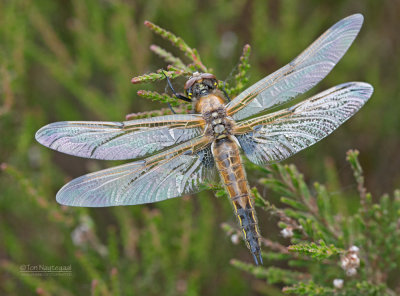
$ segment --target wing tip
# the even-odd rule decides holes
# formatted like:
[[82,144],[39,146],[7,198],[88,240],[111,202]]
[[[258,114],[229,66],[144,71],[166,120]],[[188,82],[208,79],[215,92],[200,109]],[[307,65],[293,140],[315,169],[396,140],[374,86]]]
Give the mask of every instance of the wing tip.
[[368,100],[371,95],[372,95],[374,91],[374,87],[370,84],[366,82],[347,82],[349,83],[344,83],[350,86],[358,89],[364,93],[367,100]]
[[[81,176],[72,180],[66,184],[57,192],[56,196],[56,200],[60,205],[72,207],[104,207],[108,205],[99,204],[95,203],[89,199],[83,197],[82,190],[77,189],[76,187],[83,183],[86,179],[87,181],[90,174],[85,175]],[[92,173],[93,175],[97,173]],[[88,188],[85,189],[88,190]],[[87,193],[87,191],[84,192]]]
[[69,184],[70,183],[67,183],[58,191],[56,195],[56,199],[57,203],[63,206],[76,207],[105,207],[108,205],[103,205],[99,204],[99,205],[91,203],[88,203],[84,200],[78,197],[73,198],[65,196],[65,192]]
[[64,192],[67,190],[70,183],[66,183],[57,193],[56,196],[56,200],[60,205],[67,206],[78,206],[76,205],[66,198]]
[[35,133],[35,137],[36,141],[45,146],[51,148],[49,143],[46,142],[46,138],[48,138],[47,134],[46,136],[46,131],[50,129],[54,129],[56,127],[61,124],[61,125],[64,124],[69,123],[69,121],[63,121],[59,122],[56,122],[50,123],[42,127]]
[[342,26],[345,26],[352,31],[356,30],[355,31],[355,36],[357,36],[363,24],[364,20],[364,16],[360,13],[356,13],[346,17],[340,20],[334,25],[332,26],[336,29],[339,28],[342,28]]
[[72,207],[100,207],[95,204],[94,205],[84,198],[82,198],[82,191],[79,190],[79,188],[75,188],[86,180],[90,174],[87,174],[74,179],[70,181],[63,186],[59,190],[56,195],[56,200],[60,205]]
[[359,13],[354,13],[356,14],[353,14],[347,17],[350,18],[362,20],[364,20],[364,18],[363,14]]
[[35,133],[35,140],[39,143],[44,146],[49,147],[46,142],[45,139],[46,139],[44,131],[48,128],[49,125],[46,125],[42,127]]
[[356,14],[353,14],[343,19],[343,21],[346,20],[346,21],[350,21],[355,23],[359,23],[361,28],[361,24],[362,25],[364,21],[364,17],[363,14],[359,13],[354,13]]
[[348,82],[337,85],[332,88],[334,88],[338,89],[343,88],[350,89],[355,92],[359,93],[363,96],[360,97],[364,100],[364,103],[369,100],[369,99],[372,95],[374,91],[374,89],[372,85],[368,83],[355,81],[356,82]]
[[350,82],[347,82],[334,86],[336,88],[350,88],[354,90],[355,91],[362,92],[364,95],[366,101],[371,97],[374,91],[374,87],[370,84],[366,82],[360,81],[354,81]]

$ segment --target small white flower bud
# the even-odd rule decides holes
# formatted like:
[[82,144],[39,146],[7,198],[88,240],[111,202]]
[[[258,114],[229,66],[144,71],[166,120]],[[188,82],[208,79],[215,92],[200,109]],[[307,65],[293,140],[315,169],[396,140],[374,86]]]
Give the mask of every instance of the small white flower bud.
[[343,257],[342,259],[341,257],[341,265],[342,269],[347,270],[349,265],[349,261],[350,262],[348,258],[347,257]]
[[77,246],[81,246],[85,244],[88,240],[89,230],[90,230],[88,226],[85,224],[81,224],[72,231],[71,236],[73,243]]
[[338,289],[339,289],[343,288],[344,280],[342,279],[334,279],[333,282],[333,286]]
[[292,228],[288,227],[281,230],[281,235],[285,238],[291,238],[293,236],[293,232]]
[[357,274],[357,272],[356,268],[351,268],[347,270],[346,273],[347,276],[353,276]]
[[351,252],[358,253],[359,252],[359,248],[356,246],[354,245],[350,247],[349,250]]
[[359,248],[355,246],[351,246],[348,250],[341,258],[341,260],[340,264],[342,268],[346,273],[347,276],[352,276],[356,274],[357,273],[357,269],[360,265],[360,259],[358,256]]
[[233,234],[232,236],[231,234],[231,240],[233,244],[237,245],[239,242],[239,236],[237,234]]
[[350,260],[352,265],[356,267],[358,267],[360,263],[360,260],[358,256],[356,255],[358,254],[350,254],[349,257]]

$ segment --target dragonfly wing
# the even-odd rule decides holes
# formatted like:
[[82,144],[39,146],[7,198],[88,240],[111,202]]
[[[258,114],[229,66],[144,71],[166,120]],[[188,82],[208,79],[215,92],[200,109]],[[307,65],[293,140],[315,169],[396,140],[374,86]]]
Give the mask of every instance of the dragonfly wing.
[[263,165],[283,160],[303,149],[312,145],[328,135],[360,109],[372,94],[373,90],[372,86],[366,83],[358,82],[352,82],[336,86],[314,96],[290,108],[267,115],[245,121],[239,124],[237,129],[240,134],[236,136],[244,152],[250,161],[259,165]]
[[[143,160],[85,175],[73,180],[60,189],[56,197],[57,201],[61,204],[71,206],[100,207],[124,205],[135,205],[155,202],[196,192],[202,189],[200,185],[206,182],[213,182],[218,175],[216,171],[209,143],[203,138],[195,139],[159,154]],[[200,148],[192,148],[196,146]]]
[[363,16],[360,14],[355,14],[343,19],[334,25],[323,34],[304,51],[290,63],[256,83],[240,94],[227,105],[227,112],[236,121],[244,119],[263,111],[280,105],[300,94],[306,92],[314,86],[327,75],[342,57],[354,40],[358,33],[363,23]]
[[69,121],[52,123],[41,128],[36,134],[36,140],[43,145],[61,152],[81,157],[110,160],[119,160],[139,158],[178,144],[182,143],[202,134],[201,124],[202,120],[201,116],[192,114],[186,115],[170,115],[143,119],[123,122],[78,122]]

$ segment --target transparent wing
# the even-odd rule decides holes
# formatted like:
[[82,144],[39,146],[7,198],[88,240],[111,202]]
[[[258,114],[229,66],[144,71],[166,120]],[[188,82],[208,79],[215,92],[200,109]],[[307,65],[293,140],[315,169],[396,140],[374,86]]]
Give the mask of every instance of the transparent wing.
[[251,162],[262,165],[285,159],[303,149],[317,142],[328,135],[360,109],[372,94],[373,90],[372,86],[366,83],[358,82],[352,82],[339,85],[314,96],[290,108],[267,115],[242,122],[237,127],[237,133],[243,133],[236,136],[244,152]]
[[356,14],[343,19],[334,25],[323,34],[303,52],[291,62],[287,65],[261,80],[240,94],[227,105],[228,115],[232,116],[236,121],[244,119],[263,111],[277,106],[293,98],[297,95],[305,92],[314,86],[327,75],[341,58],[353,42],[359,31],[363,22],[363,16],[360,14]]
[[57,201],[61,204],[71,206],[98,207],[151,203],[195,192],[200,190],[200,185],[208,181],[213,182],[217,176],[210,146],[202,137],[180,145],[174,148],[147,159],[85,175],[73,180],[60,189],[56,197]]
[[201,126],[202,118],[198,115],[191,114],[189,115],[170,115],[143,119],[123,122],[76,122],[70,121],[53,123],[43,127],[36,133],[36,140],[43,145],[61,152],[81,157],[110,160],[117,160],[132,159],[142,157],[189,140],[202,134],[202,130]]

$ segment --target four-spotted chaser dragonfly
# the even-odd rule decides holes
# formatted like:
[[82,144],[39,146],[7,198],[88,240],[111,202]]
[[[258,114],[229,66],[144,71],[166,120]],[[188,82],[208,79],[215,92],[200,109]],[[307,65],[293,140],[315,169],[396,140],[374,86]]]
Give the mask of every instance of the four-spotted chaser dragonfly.
[[56,122],[41,128],[35,135],[39,143],[58,151],[82,157],[107,160],[140,159],[134,162],[82,176],[73,180],[60,189],[55,199],[61,204],[72,206],[98,207],[145,204],[193,193],[201,189],[201,184],[221,180],[229,196],[246,244],[253,256],[256,264],[262,263],[260,237],[256,214],[240,151],[252,162],[258,165],[264,165],[283,160],[327,136],[362,107],[372,94],[373,86],[362,82],[351,82],[338,85],[286,109],[265,114],[267,110],[278,106],[309,90],[327,75],[345,53],[357,35],[363,23],[363,15],[355,14],[336,23],[290,63],[251,86],[229,102],[223,92],[218,89],[218,81],[212,73],[193,73],[184,87],[186,96],[178,94],[177,98],[193,101],[194,114],[178,114],[121,122]]

